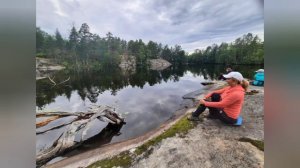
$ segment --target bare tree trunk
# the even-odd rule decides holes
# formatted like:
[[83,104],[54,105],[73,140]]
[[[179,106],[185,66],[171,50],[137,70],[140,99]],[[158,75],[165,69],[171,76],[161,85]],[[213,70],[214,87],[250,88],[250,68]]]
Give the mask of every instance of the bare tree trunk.
[[[92,124],[91,124],[93,120],[98,119],[102,121],[106,121],[112,124],[120,125],[125,124],[124,119],[114,111],[114,108],[107,106],[98,106],[94,108],[89,112],[77,112],[73,113],[67,112],[49,112],[37,113],[35,117],[52,117],[51,119],[46,119],[43,124],[39,124],[44,126],[48,123],[55,120],[53,117],[55,117],[58,119],[64,117],[72,116],[77,117],[66,123],[59,125],[55,126],[51,128],[42,130],[40,128],[38,129],[42,131],[37,132],[37,134],[52,130],[66,126],[65,130],[59,137],[51,147],[44,150],[37,154],[36,159],[37,167],[41,166],[46,163],[53,158],[69,150],[76,148],[84,142],[84,138],[87,133],[87,131],[91,128]],[[75,141],[75,136],[80,133],[80,141]]]

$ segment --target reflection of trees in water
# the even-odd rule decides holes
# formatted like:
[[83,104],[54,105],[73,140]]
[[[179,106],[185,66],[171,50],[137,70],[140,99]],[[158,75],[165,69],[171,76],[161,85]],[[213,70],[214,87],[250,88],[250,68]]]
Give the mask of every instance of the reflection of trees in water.
[[[184,67],[180,66],[172,66],[162,71],[156,71],[145,68],[137,67],[136,73],[128,75],[122,74],[120,69],[114,68],[109,69],[105,69],[101,71],[80,71],[82,72],[74,71],[61,71],[55,74],[55,78],[58,80],[62,80],[66,78],[66,76],[70,76],[70,80],[66,84],[51,88],[52,85],[48,79],[44,79],[37,81],[37,93],[36,102],[37,106],[41,109],[45,105],[50,103],[54,101],[55,97],[61,95],[65,95],[69,99],[70,99],[72,91],[77,91],[80,96],[82,100],[89,99],[93,103],[97,102],[98,95],[105,91],[109,90],[112,95],[116,95],[118,91],[128,86],[143,88],[147,83],[151,86],[158,84],[162,82],[172,81],[177,82],[188,70],[195,76],[202,76],[206,79],[217,79],[220,74],[225,72],[225,65],[199,65],[197,66],[188,66]],[[254,66],[237,66],[233,68],[239,71],[246,77],[250,78],[254,75],[254,71],[262,67]]]

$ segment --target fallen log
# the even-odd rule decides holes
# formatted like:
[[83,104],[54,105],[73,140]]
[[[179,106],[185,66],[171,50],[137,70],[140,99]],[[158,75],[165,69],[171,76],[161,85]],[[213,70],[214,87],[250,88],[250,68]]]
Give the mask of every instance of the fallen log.
[[38,128],[46,125],[50,122],[59,118],[61,117],[59,116],[55,116],[51,117],[43,121],[37,122],[36,124],[36,128]]
[[[66,123],[59,123],[58,125],[54,125],[48,128],[44,129],[41,127],[38,129],[37,134],[41,134],[45,132],[60,128],[63,126],[65,127],[65,130],[59,137],[52,145],[52,146],[39,152],[36,157],[36,164],[38,168],[43,165],[53,158],[62,154],[67,151],[71,150],[81,145],[85,140],[85,136],[87,135],[87,131],[91,128],[92,124],[91,124],[93,120],[98,119],[110,123],[114,125],[120,125],[125,124],[124,118],[123,118],[118,114],[114,111],[114,108],[107,106],[97,106],[93,108],[88,112],[84,113],[84,112],[71,113],[67,112],[49,112],[39,113],[36,115],[37,117],[54,116],[59,116],[58,118],[69,116],[73,116],[73,118]],[[54,120],[43,126],[44,127],[56,121]],[[75,141],[75,137],[79,136],[80,138]]]
[[37,112],[36,117],[42,117],[57,116],[63,117],[68,116],[83,116],[87,114],[91,114],[90,113],[80,112],[73,112],[75,113],[69,112],[40,112],[42,113],[38,113]]
[[205,86],[208,85],[212,85],[216,83],[213,82],[202,82],[200,83]]
[[74,116],[69,116],[71,117],[65,117],[68,119],[63,118],[59,118],[55,120],[54,120],[50,123],[49,124],[44,126],[45,127],[41,127],[36,130],[36,133],[37,135],[40,134],[53,130],[57,129],[70,124],[77,120],[79,120],[79,118]]

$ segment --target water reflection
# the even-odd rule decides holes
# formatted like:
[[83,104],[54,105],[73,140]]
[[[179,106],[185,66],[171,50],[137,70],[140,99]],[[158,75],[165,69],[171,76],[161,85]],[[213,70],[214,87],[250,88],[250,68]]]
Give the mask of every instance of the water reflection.
[[[191,72],[195,76],[202,76],[206,80],[217,79],[220,74],[225,72],[225,66],[221,65],[208,65],[204,66],[190,66],[182,67],[173,66],[161,71],[156,71],[144,68],[137,68],[135,74],[129,74],[123,73],[119,68],[107,69],[100,71],[82,71],[80,72],[63,70],[54,75],[56,80],[61,81],[68,77],[72,78],[64,85],[57,86],[52,88],[52,84],[48,79],[44,79],[37,81],[37,92],[36,103],[38,110],[42,110],[44,106],[53,102],[57,96],[63,95],[70,100],[73,91],[77,91],[78,94],[83,101],[88,100],[93,103],[97,102],[99,94],[109,91],[111,95],[116,95],[118,91],[129,86],[143,89],[146,84],[151,86],[165,82],[171,81],[175,82],[179,81],[179,78],[184,76],[187,71]],[[241,72],[246,78],[252,78],[256,69],[261,68],[261,66],[235,66],[234,69]]]
[[[136,68],[135,73],[125,73],[118,69],[107,69],[100,71],[83,71],[79,72],[66,70],[58,72],[54,75],[56,81],[62,81],[69,77],[71,79],[63,85],[52,87],[51,83],[48,79],[44,79],[37,81],[37,90],[36,105],[37,111],[43,110],[48,111],[65,111],[72,112],[87,111],[90,106],[95,104],[100,105],[109,105],[117,108],[120,113],[124,116],[127,124],[117,128],[109,124],[99,122],[95,123],[95,127],[91,128],[88,139],[83,146],[66,155],[71,155],[109,143],[116,142],[136,137],[156,128],[161,124],[172,116],[176,110],[180,109],[184,106],[193,104],[192,100],[185,100],[183,104],[182,96],[196,90],[204,88],[200,83],[207,80],[217,79],[221,73],[224,73],[226,67],[221,65],[207,65],[205,66],[191,66],[181,67],[173,66],[161,71],[156,71],[144,68]],[[241,72],[245,77],[250,78],[254,75],[254,71],[263,67],[259,66],[235,66],[234,69]],[[42,148],[48,147],[47,143],[49,138],[56,139],[57,133],[54,135],[37,136],[37,152]]]
[[105,144],[107,144],[111,142],[114,136],[118,136],[122,134],[121,133],[120,131],[123,125],[116,125],[109,123],[108,123],[105,128],[104,128],[98,133],[84,141],[83,144],[76,149],[71,152],[66,154],[65,156],[68,157],[72,156],[85,151],[99,147]]

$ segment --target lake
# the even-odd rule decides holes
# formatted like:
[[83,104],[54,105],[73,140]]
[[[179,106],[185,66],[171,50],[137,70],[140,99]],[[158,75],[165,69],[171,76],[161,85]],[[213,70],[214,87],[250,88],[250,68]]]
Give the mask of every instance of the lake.
[[[36,86],[36,112],[49,111],[86,112],[91,107],[95,105],[108,105],[116,108],[119,113],[125,117],[126,124],[119,128],[109,131],[111,126],[101,121],[93,124],[95,125],[88,133],[90,138],[83,146],[64,155],[66,157],[107,144],[121,141],[133,138],[144,134],[158,127],[164,122],[172,117],[175,111],[181,109],[185,106],[193,104],[192,100],[183,100],[182,96],[193,91],[198,90],[202,88],[201,82],[217,79],[220,74],[225,72],[225,66],[221,65],[205,65],[201,66],[189,66],[179,67],[173,66],[161,71],[157,71],[138,67],[135,71],[125,72],[117,68],[107,68],[103,70],[95,71],[91,70],[79,71],[65,70],[57,72],[53,76],[55,81],[62,81],[70,77],[70,80],[64,84],[53,87],[49,79],[42,79],[37,81]],[[50,146],[57,137],[63,131],[63,127],[54,131],[37,135],[36,153]],[[234,69],[242,73],[247,78],[252,78],[255,70],[264,67],[258,66],[234,66]]]

